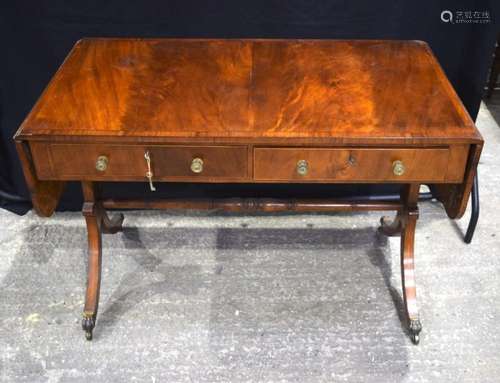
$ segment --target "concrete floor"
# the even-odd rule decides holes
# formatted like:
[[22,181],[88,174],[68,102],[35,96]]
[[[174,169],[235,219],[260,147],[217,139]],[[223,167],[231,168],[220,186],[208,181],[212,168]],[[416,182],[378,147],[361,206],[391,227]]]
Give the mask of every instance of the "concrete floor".
[[80,326],[86,275],[86,238],[84,222],[79,213],[59,213],[50,219],[41,219],[30,213],[22,218],[0,210],[0,381],[5,382],[368,382],[500,382],[500,222],[498,186],[500,182],[500,126],[500,98],[482,107],[477,123],[486,141],[480,165],[481,217],[471,246],[461,242],[468,219],[449,221],[438,202],[422,203],[416,238],[416,261],[419,298],[424,329],[418,347],[413,345],[402,330],[399,270],[399,239],[377,236],[378,214],[243,216],[208,213],[126,212],[125,233],[104,236],[103,276],[100,312],[93,342],[86,342]]

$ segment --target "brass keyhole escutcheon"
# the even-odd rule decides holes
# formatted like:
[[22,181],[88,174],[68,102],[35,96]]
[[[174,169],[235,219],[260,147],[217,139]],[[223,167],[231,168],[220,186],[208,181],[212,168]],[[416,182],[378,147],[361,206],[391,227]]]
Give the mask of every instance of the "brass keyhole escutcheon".
[[305,176],[308,172],[308,164],[306,160],[300,160],[297,162],[297,166],[296,169],[298,174],[302,176]]
[[109,162],[107,157],[103,155],[97,158],[96,164],[95,166],[98,171],[102,172],[106,170],[108,163]]
[[193,159],[191,164],[190,168],[193,173],[201,173],[203,170],[203,161],[202,159],[197,157]]
[[398,160],[397,160],[393,162],[393,171],[394,175],[398,176],[402,176],[405,172],[405,167],[402,161]]

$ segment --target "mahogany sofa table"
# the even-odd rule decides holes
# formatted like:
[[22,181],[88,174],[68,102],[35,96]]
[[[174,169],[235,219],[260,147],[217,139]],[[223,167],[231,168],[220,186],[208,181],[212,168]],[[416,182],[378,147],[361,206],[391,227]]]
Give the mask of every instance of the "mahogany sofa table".
[[[83,39],[76,44],[14,137],[32,198],[34,208],[41,216],[50,216],[54,211],[66,181],[81,181],[84,195],[83,214],[87,223],[89,253],[88,276],[83,322],[87,338],[91,340],[98,307],[101,272],[101,233],[114,233],[122,229],[123,214],[111,220],[104,209],[157,208],[177,208],[280,211],[284,210],[307,211],[393,210],[398,213],[392,223],[382,219],[381,231],[389,235],[401,234],[401,267],[404,302],[408,321],[408,331],[414,343],[418,343],[421,326],[416,300],[413,253],[419,186],[427,183],[443,204],[449,218],[458,218],[464,213],[483,143],[480,135],[426,43],[418,41],[262,40],[147,39]],[[101,198],[98,186],[101,181],[142,181],[153,194],[156,182],[251,183],[392,183],[401,185],[400,200],[380,202],[326,199],[191,199],[126,200]]]

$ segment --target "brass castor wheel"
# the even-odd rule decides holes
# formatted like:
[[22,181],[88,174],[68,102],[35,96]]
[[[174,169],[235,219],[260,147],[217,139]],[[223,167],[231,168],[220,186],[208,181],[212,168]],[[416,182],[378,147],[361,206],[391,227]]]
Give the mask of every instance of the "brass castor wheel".
[[82,320],[82,327],[85,332],[85,336],[88,341],[92,340],[93,334],[93,329],[95,326],[95,316],[89,316],[84,314],[84,316]]
[[410,334],[410,337],[413,344],[418,345],[420,340],[419,335],[417,334]]
[[409,333],[412,343],[416,345],[419,344],[420,339],[419,335],[420,331],[421,333],[422,327],[421,323],[419,319],[411,319],[409,323]]
[[86,340],[91,341],[92,339],[92,335],[93,337],[92,331],[86,331],[85,334]]

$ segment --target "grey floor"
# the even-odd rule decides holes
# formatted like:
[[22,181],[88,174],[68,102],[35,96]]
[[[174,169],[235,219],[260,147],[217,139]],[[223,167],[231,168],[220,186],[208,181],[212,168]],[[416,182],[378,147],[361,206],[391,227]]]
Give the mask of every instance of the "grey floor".
[[424,329],[420,345],[413,346],[402,329],[398,239],[377,235],[378,213],[319,215],[240,216],[208,213],[126,212],[125,233],[104,236],[103,278],[100,311],[93,342],[85,342],[80,323],[86,275],[86,238],[84,222],[79,213],[59,213],[50,219],[40,219],[31,212],[22,218],[0,209],[0,381],[5,382],[380,382],[500,382],[500,199],[498,191],[500,176],[500,98],[481,108],[477,124],[487,142],[480,163],[481,216],[472,245],[464,245],[462,238],[469,216],[455,222],[448,220],[440,205],[434,202],[423,203],[417,229],[416,256],[418,292]]

